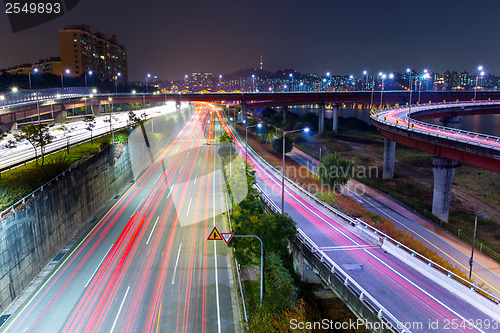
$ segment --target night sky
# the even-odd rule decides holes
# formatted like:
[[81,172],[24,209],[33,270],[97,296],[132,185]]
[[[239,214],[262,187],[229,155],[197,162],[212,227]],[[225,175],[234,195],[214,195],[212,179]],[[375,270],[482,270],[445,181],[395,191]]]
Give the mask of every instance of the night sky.
[[79,4],[70,12],[41,26],[13,34],[6,14],[0,14],[0,68],[11,66],[52,56],[59,56],[58,35],[57,30],[68,24],[91,24],[93,31],[100,30],[110,36],[115,33],[128,50],[129,80],[143,80],[147,72],[169,80],[180,79],[184,74],[192,72],[211,72],[217,75],[258,66],[259,55],[263,55],[265,70],[273,71],[283,68],[293,68],[301,72],[361,75],[363,69],[373,73],[380,71],[404,71],[408,66],[420,72],[425,68],[442,73],[448,69],[475,73],[477,65],[484,65],[487,73],[500,74],[500,0],[421,0],[417,1],[397,0],[279,0],[211,0],[154,1],[148,0],[80,0]]

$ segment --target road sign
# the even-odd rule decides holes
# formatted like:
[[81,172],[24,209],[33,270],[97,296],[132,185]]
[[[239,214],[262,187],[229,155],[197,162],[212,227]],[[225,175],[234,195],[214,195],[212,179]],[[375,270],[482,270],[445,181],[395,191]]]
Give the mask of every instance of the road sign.
[[219,232],[215,226],[207,239],[208,240],[223,240],[220,233]]
[[222,233],[219,235],[221,235],[226,244],[228,244],[232,238],[234,234],[235,233]]

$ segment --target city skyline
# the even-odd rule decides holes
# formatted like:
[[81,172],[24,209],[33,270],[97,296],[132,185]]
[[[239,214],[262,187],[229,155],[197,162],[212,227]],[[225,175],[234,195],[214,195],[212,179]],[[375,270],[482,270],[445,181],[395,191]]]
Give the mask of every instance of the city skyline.
[[89,24],[98,30],[117,35],[128,49],[130,81],[144,80],[145,73],[152,73],[168,80],[175,80],[193,72],[231,73],[241,68],[257,68],[262,54],[265,70],[275,71],[281,68],[293,68],[301,72],[322,74],[328,71],[341,75],[359,75],[364,70],[371,72],[402,72],[407,66],[421,72],[425,67],[434,72],[443,72],[448,69],[473,73],[477,65],[484,65],[487,73],[500,73],[500,67],[493,56],[500,50],[500,46],[495,43],[495,14],[500,8],[500,4],[491,0],[474,3],[463,1],[420,2],[416,4],[387,1],[382,4],[363,1],[325,3],[318,1],[306,6],[297,1],[289,1],[286,6],[277,1],[247,4],[223,1],[207,4],[166,4],[151,1],[139,4],[124,0],[119,7],[115,2],[98,5],[96,1],[89,0],[80,2],[72,11],[46,24],[18,33],[11,33],[6,14],[0,20],[0,38],[12,47],[0,60],[0,67],[8,67],[58,55],[57,31],[68,24]]

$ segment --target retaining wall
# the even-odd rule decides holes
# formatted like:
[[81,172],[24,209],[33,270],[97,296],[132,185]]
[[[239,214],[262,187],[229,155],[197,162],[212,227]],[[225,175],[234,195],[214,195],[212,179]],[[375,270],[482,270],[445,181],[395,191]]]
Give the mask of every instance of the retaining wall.
[[113,145],[68,171],[56,181],[46,187],[34,197],[27,199],[25,204],[19,206],[11,213],[1,218],[0,225],[0,312],[4,310],[68,241],[72,239],[93,217],[107,203],[133,178],[128,145]]

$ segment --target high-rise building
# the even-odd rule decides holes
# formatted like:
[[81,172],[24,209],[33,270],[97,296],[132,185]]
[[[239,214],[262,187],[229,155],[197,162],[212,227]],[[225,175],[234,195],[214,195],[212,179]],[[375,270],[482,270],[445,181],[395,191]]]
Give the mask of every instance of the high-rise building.
[[110,39],[106,39],[105,33],[97,32],[93,33],[89,25],[67,25],[64,30],[59,30],[59,40],[61,60],[61,67],[63,71],[69,70],[69,75],[75,77],[81,76],[91,72],[97,78],[101,80],[118,80],[118,83],[122,83],[127,82],[128,73],[127,66],[127,59],[125,46],[118,44],[117,38],[114,34]]

